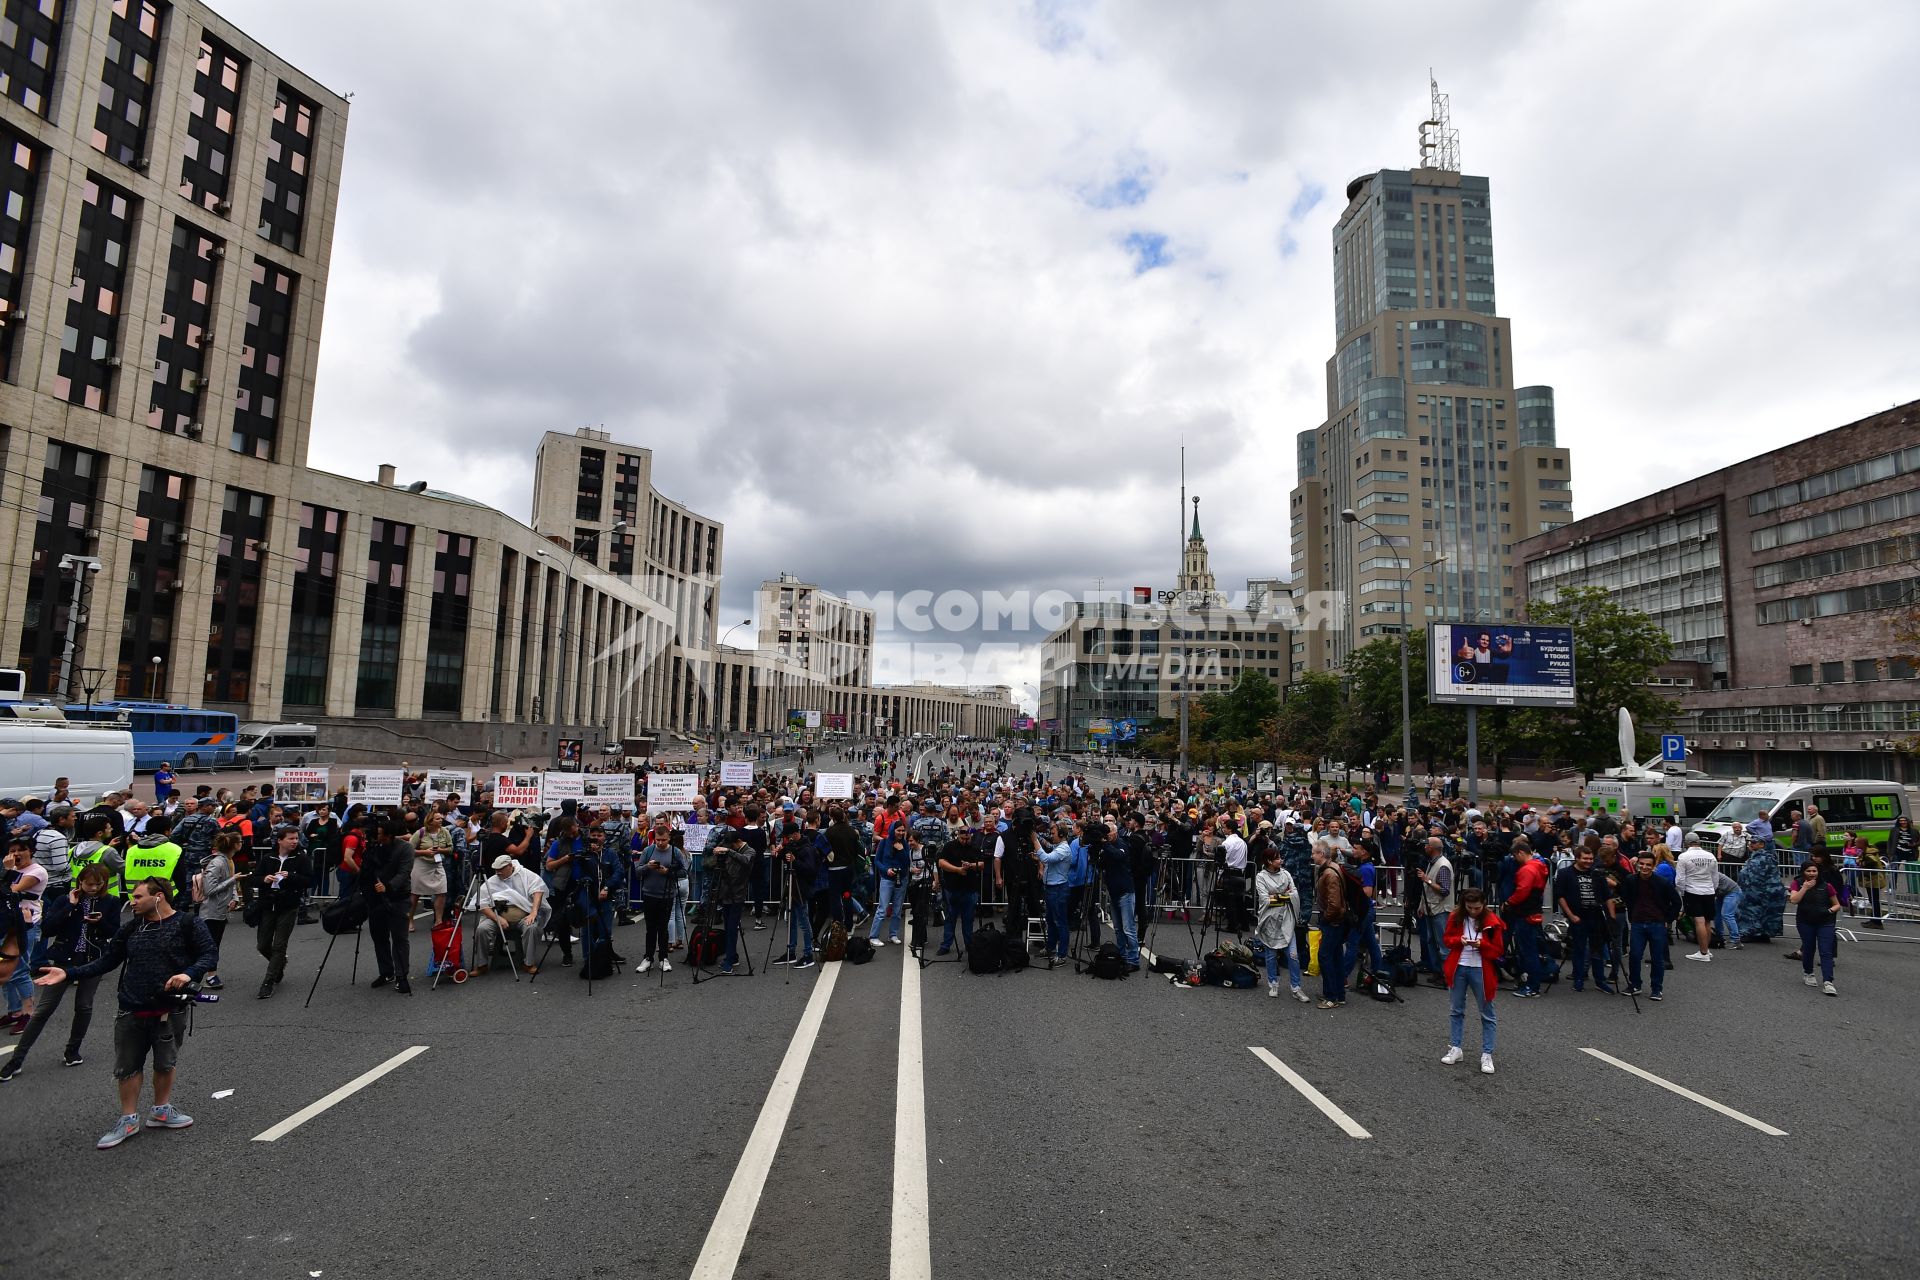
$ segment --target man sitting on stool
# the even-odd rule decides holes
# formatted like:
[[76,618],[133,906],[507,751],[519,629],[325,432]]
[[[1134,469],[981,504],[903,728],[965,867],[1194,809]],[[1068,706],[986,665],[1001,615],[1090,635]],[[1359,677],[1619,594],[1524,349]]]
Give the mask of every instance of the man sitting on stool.
[[541,935],[550,914],[544,881],[510,855],[500,854],[492,862],[492,876],[476,881],[466,903],[483,917],[476,930],[476,976],[486,974],[497,951],[518,941],[521,967],[530,974],[537,973],[532,945]]

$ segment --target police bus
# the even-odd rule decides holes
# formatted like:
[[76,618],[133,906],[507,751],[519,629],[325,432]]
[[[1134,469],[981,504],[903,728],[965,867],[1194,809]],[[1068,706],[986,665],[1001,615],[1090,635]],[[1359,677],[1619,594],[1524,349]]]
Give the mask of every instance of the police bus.
[[168,761],[174,768],[187,770],[224,767],[233,764],[238,730],[237,715],[160,702],[122,700],[68,705],[63,709],[69,721],[103,721],[123,723],[133,736],[135,770],[151,771]]

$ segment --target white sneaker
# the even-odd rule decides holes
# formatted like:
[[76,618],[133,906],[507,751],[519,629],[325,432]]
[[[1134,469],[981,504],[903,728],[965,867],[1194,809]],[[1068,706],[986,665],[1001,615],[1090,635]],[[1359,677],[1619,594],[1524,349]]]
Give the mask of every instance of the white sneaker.
[[648,958],[642,960],[636,968],[636,975],[642,975],[648,973],[652,966],[652,960]]
[[1292,997],[1297,1001],[1303,1003],[1311,1003],[1311,997],[1307,995],[1301,987],[1294,987],[1290,989]]
[[1829,981],[1823,984],[1823,991],[1825,995],[1832,996],[1836,996],[1839,994],[1835,985],[1833,982]]
[[663,958],[661,961],[661,969],[662,973],[668,973],[672,971],[671,962]]
[[1277,981],[1268,982],[1268,994],[1270,998],[1277,998],[1279,995],[1279,985]]
[[1819,979],[1813,974],[1809,973],[1804,975],[1804,983],[1810,987],[1819,985]]
[[1451,1065],[1459,1063],[1464,1057],[1463,1050],[1458,1046],[1452,1046],[1446,1051],[1441,1060],[1442,1065]]
[[1709,962],[1712,960],[1711,954],[1697,951],[1692,953],[1687,953],[1684,958],[1690,960]]
[[868,940],[876,948],[884,947],[886,943],[885,939],[881,937],[873,937]]
[[1481,1071],[1485,1074],[1493,1074],[1495,1070],[1493,1058],[1491,1054],[1482,1054],[1481,1059]]

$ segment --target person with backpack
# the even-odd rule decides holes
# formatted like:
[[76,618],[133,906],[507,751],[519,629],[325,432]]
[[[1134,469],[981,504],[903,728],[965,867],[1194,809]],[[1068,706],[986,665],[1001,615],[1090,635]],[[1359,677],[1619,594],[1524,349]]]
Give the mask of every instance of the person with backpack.
[[1378,869],[1373,862],[1373,850],[1370,842],[1360,841],[1354,845],[1354,862],[1343,873],[1349,911],[1345,950],[1342,961],[1350,980],[1356,977],[1363,947],[1366,952],[1366,974],[1379,974],[1384,968],[1384,958],[1378,941],[1376,903]]
[[1448,917],[1444,935],[1448,951],[1444,972],[1450,993],[1449,1048],[1441,1060],[1446,1066],[1462,1061],[1466,994],[1473,993],[1482,1024],[1481,1071],[1493,1075],[1496,1025],[1494,1004],[1498,986],[1497,962],[1504,950],[1505,923],[1499,914],[1489,909],[1483,889],[1468,887],[1461,892],[1460,905]]
[[890,928],[892,943],[901,945],[901,922],[909,873],[910,853],[904,824],[894,823],[877,847],[874,862],[876,881],[876,894],[869,939],[875,946],[886,945],[881,935],[883,928]]
[[972,948],[974,915],[979,902],[981,877],[986,858],[972,837],[949,840],[940,850],[937,861],[948,906],[942,942],[936,954],[945,955],[951,952],[958,923],[963,951]]
[[708,856],[708,863],[705,905],[717,909],[722,923],[723,941],[719,972],[724,976],[732,975],[735,967],[743,908],[751,892],[753,852],[742,831],[722,826],[717,846]]
[[237,900],[237,887],[243,878],[234,866],[233,855],[239,845],[238,835],[222,832],[216,835],[211,850],[192,877],[191,892],[199,916],[206,925],[215,945],[215,964],[202,981],[207,990],[220,991],[224,984],[218,973],[219,953],[224,933]]
[[1316,1007],[1324,1011],[1345,1007],[1345,970],[1341,960],[1344,955],[1346,924],[1349,908],[1343,872],[1335,862],[1332,847],[1323,842],[1315,845],[1311,854],[1315,870],[1315,907],[1321,933],[1319,955],[1324,994]]

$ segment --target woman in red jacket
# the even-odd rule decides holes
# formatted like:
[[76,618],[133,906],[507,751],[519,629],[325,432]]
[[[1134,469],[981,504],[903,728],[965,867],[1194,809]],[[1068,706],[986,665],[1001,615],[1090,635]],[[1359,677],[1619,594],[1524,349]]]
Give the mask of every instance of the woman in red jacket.
[[1443,937],[1448,952],[1443,966],[1450,993],[1450,1048],[1441,1060],[1446,1065],[1461,1062],[1466,994],[1471,989],[1482,1021],[1481,1072],[1492,1075],[1496,1025],[1494,1000],[1497,989],[1496,961],[1501,957],[1506,926],[1498,914],[1488,910],[1483,890],[1470,886],[1462,892],[1460,904],[1447,918]]

